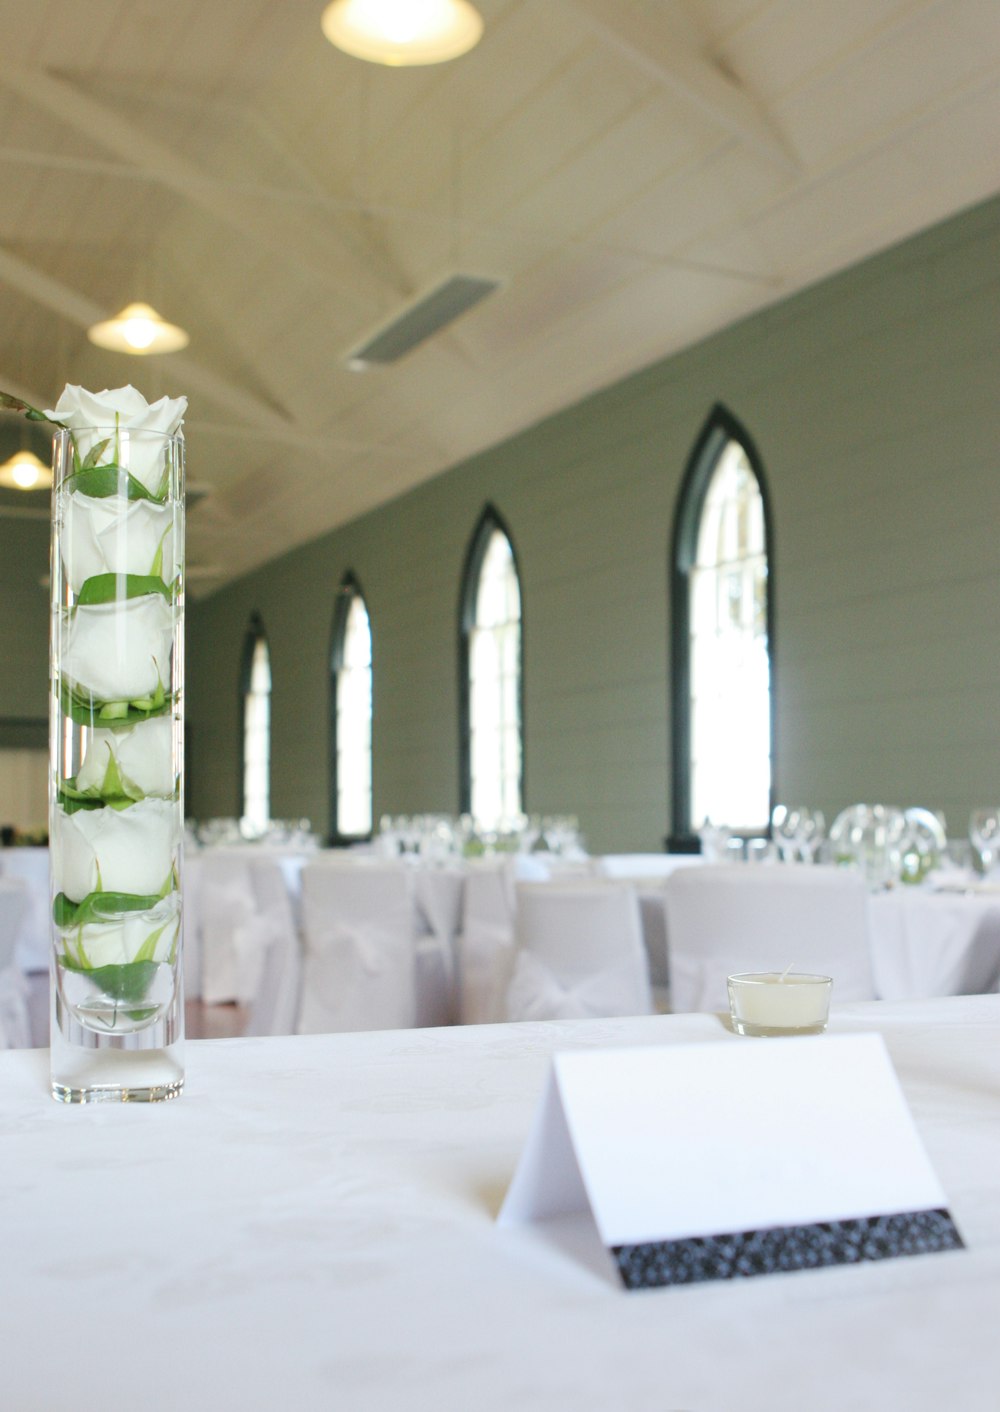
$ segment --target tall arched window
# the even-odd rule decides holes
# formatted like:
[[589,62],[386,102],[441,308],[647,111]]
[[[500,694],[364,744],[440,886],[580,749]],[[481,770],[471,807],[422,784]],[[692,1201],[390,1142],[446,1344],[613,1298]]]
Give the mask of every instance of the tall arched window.
[[268,642],[260,615],[253,614],[244,645],[241,692],[243,727],[243,771],[242,816],[259,832],[266,830],[270,815],[270,709],[271,677]]
[[674,526],[672,592],[673,790],[673,841],[679,846],[707,820],[745,832],[766,831],[771,814],[773,714],[772,685],[773,632],[770,511],[761,463],[747,433],[724,408],[715,407],[696,445],[681,489]]
[[462,807],[482,829],[499,829],[521,813],[523,796],[521,595],[516,559],[509,534],[494,508],[486,507],[471,541],[463,576],[461,606]]
[[370,620],[362,590],[353,575],[347,574],[341,584],[335,609],[331,657],[332,689],[331,694],[332,752],[333,769],[332,808],[333,832],[339,838],[356,838],[370,834],[372,827],[372,641]]

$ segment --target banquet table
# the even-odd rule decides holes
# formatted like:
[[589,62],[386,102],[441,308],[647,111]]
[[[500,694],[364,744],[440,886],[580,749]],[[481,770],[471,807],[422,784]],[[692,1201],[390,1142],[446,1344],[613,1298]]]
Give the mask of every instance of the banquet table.
[[508,1229],[495,1223],[554,1053],[569,1049],[710,1042],[747,1045],[713,1015],[692,1015],[189,1043],[185,1095],[171,1104],[60,1108],[47,1095],[47,1053],[38,1049],[0,1054],[0,1194],[5,1302],[0,1369],[3,1405],[17,1412],[96,1412],[124,1396],[145,1412],[316,1410],[407,1412],[613,1412],[875,1412],[996,1412],[1000,1393],[1000,996],[983,996],[903,1004],[869,1003],[834,1010],[833,1033],[881,1032],[967,1248],[957,1252],[633,1294],[623,1292],[584,1217]]
[[1000,988],[1000,890],[973,884],[966,891],[901,887],[873,894],[868,901],[873,970],[876,993],[882,998],[894,1000],[995,992]]

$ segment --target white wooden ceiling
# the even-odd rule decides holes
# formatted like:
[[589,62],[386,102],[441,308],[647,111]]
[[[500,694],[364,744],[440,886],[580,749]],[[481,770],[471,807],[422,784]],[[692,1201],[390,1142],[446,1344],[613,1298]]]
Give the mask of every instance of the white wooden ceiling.
[[[0,0],[0,387],[49,406],[66,380],[97,388],[132,382],[149,396],[188,394],[188,478],[209,492],[190,509],[188,531],[192,589],[208,589],[369,509],[584,395],[1000,190],[1000,3],[996,0],[478,0],[487,28],[480,47],[454,63],[414,71],[381,69],[338,53],[321,36],[319,0]],[[346,352],[410,301],[454,271],[502,278],[502,289],[392,368],[349,371]],[[152,360],[105,353],[86,343],[85,327],[139,298],[191,332],[187,351]]]

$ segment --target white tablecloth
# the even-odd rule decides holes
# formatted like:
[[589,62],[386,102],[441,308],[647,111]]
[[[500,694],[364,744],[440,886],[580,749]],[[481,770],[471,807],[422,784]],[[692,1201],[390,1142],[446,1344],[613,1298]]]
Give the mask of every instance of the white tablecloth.
[[883,999],[902,1000],[994,992],[1000,987],[1000,894],[987,892],[961,894],[900,887],[871,896],[869,903],[873,971],[877,995]]
[[552,1052],[561,1048],[704,1041],[744,1044],[710,1015],[190,1043],[187,1093],[166,1107],[61,1108],[48,1097],[45,1051],[0,1054],[0,1182],[4,1289],[2,1398],[12,1412],[102,1412],[123,1395],[145,1411],[362,1412],[674,1412],[996,1412],[1000,1393],[1000,996],[909,1004],[857,1005],[834,1014],[835,1031],[881,1030],[968,1249],[962,1252],[631,1295],[621,1291],[583,1224],[503,1230],[493,1221],[527,1133]]

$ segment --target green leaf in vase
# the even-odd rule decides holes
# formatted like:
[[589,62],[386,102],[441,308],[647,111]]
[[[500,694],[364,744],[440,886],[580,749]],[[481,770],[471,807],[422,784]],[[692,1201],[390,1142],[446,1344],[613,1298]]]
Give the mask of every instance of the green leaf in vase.
[[65,969],[86,975],[109,998],[131,1005],[137,1005],[144,1001],[155,978],[159,963],[148,960],[90,968],[63,955],[58,960]]
[[76,904],[61,891],[53,902],[53,918],[57,927],[66,928],[111,920],[127,913],[152,910],[167,895],[136,895],[112,892],[96,891],[90,893]]
[[76,723],[90,727],[125,727],[165,713],[171,708],[173,701],[172,695],[166,692],[161,682],[148,697],[138,698],[132,701],[106,702],[75,692],[64,680],[61,686],[60,704],[63,713]]
[[[150,575],[162,580],[163,576],[163,558],[165,541],[167,537],[171,532],[173,528],[173,524],[168,524],[163,533],[158,543],[157,550],[150,568]],[[175,586],[179,588],[179,579]]]
[[92,809],[106,806],[121,810],[148,797],[137,785],[121,772],[112,748],[108,745],[108,761],[101,785],[92,785],[83,790],[78,788],[73,778],[60,783],[58,791],[58,803],[67,814],[83,809]]
[[153,494],[123,467],[116,464],[82,466],[66,480],[66,488],[69,493],[78,493],[95,498],[105,498],[116,495],[122,495],[129,500],[148,500],[155,503],[163,503],[165,496],[161,493]]
[[80,464],[79,471],[88,470],[97,465],[109,444],[112,438],[108,437],[101,441],[94,443]]
[[85,580],[78,596],[78,605],[89,606],[120,601],[158,593],[170,601],[173,593],[173,585],[168,585],[159,576],[108,572],[94,575]]

